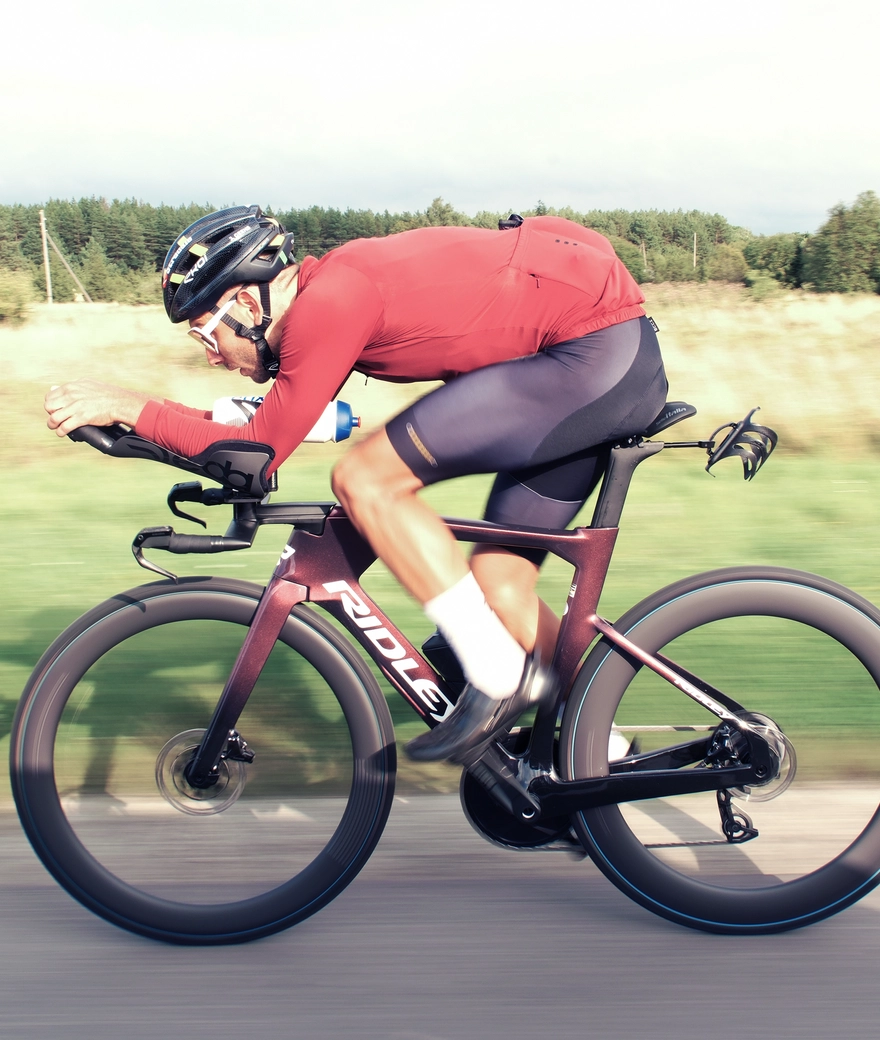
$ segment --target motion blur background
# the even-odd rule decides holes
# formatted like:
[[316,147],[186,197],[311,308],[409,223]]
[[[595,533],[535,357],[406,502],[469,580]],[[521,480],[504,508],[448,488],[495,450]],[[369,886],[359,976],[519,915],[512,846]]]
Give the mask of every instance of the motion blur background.
[[[880,549],[876,526],[878,493],[873,475],[880,436],[880,373],[876,361],[880,298],[867,294],[817,294],[788,289],[756,302],[743,286],[712,283],[644,286],[666,358],[671,397],[696,404],[699,415],[674,428],[674,440],[700,439],[759,405],[758,419],[779,430],[781,445],[754,482],[745,484],[738,461],[728,461],[707,476],[702,451],[668,451],[641,467],[635,478],[601,609],[612,618],[661,585],[708,568],[751,563],[785,565],[824,574],[880,601]],[[49,384],[84,375],[139,387],[209,409],[216,397],[252,390],[237,374],[208,368],[199,349],[154,306],[44,305],[33,306],[25,324],[0,326],[0,341],[8,377],[3,392],[2,462],[7,488],[4,520],[6,593],[0,659],[5,730],[22,686],[41,651],[64,626],[101,599],[151,578],[135,565],[128,546],[140,527],[170,523],[164,495],[181,474],[164,466],[104,458],[86,446],[55,438],[43,425],[40,400]],[[250,551],[210,557],[169,557],[158,561],[183,574],[219,573],[265,583],[286,539],[285,528],[264,527]],[[331,466],[347,444],[303,445],[280,470],[278,500],[329,500]],[[383,384],[354,375],[340,394],[363,419],[362,436],[431,386]],[[431,631],[420,611],[377,563],[364,584],[414,640]],[[429,489],[429,500],[446,515],[480,515],[492,478],[477,476]],[[455,790],[458,776],[444,767],[418,767],[401,761],[403,783],[425,790]],[[569,567],[551,559],[543,570],[542,593],[560,611],[572,579]],[[186,643],[179,648],[182,685],[201,681],[200,664]],[[419,729],[405,705],[394,695],[392,705],[402,740]],[[225,510],[203,511],[213,532],[226,529]],[[828,703],[826,717],[840,723],[839,706]],[[789,670],[811,667],[792,653]],[[133,692],[124,686],[116,695],[124,700]],[[577,522],[588,523],[592,502]],[[175,519],[180,531],[193,526]]]
[[[734,8],[684,0],[606,4],[325,0],[320,4],[85,0],[74,5],[19,4],[5,14],[0,89],[0,207],[11,208],[84,198],[200,206],[261,202],[281,211],[314,207],[415,212],[442,198],[463,214],[533,209],[701,211],[755,235],[804,237],[823,226],[830,208],[877,187],[876,14],[861,1],[746,0]],[[361,878],[339,900],[295,931],[250,947],[200,953],[151,945],[94,919],[58,889],[29,853],[0,780],[0,988],[6,1032],[17,1037],[145,1038],[183,1026],[190,1037],[215,1036],[219,1027],[278,1039],[357,1036],[409,1040],[461,1037],[675,1037],[696,1027],[728,1040],[751,1028],[797,1040],[869,1035],[876,1027],[877,896],[806,932],[744,940],[698,935],[665,924],[622,899],[589,863],[501,852],[472,834],[455,803],[453,771],[406,766],[390,829]],[[667,360],[672,395],[700,408],[675,434],[693,440],[761,405],[758,418],[780,431],[780,448],[754,483],[745,485],[734,461],[707,476],[699,454],[665,452],[636,475],[602,611],[613,617],[663,583],[704,568],[752,562],[782,564],[820,572],[880,602],[875,455],[880,441],[877,358],[880,299],[874,291],[822,293],[755,283],[743,271],[725,283],[643,284]],[[71,620],[102,598],[147,580],[128,550],[138,528],[170,521],[163,499],[180,474],[160,466],[106,459],[46,432],[40,401],[48,385],[84,375],[137,386],[207,409],[216,397],[249,389],[238,377],[214,372],[155,304],[44,305],[29,288],[0,326],[3,622],[0,628],[0,752],[21,687],[45,645]],[[345,445],[304,446],[280,471],[283,498],[329,498],[329,467]],[[425,387],[389,387],[355,378],[342,393],[371,430]],[[215,572],[264,582],[286,535],[267,527],[249,553],[211,558]],[[427,634],[425,621],[378,566],[365,582],[415,639]],[[431,502],[449,515],[478,513],[489,482],[479,476],[430,491]],[[560,607],[571,576],[549,563],[541,588]],[[158,676],[185,688],[201,680],[184,656]],[[205,560],[174,557],[181,573],[199,573]],[[779,661],[796,687],[799,655]]]

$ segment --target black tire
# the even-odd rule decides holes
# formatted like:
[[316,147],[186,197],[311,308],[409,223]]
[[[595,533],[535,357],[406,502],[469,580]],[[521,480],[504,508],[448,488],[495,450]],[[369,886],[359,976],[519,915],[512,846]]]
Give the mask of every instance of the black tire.
[[301,922],[338,895],[364,865],[381,835],[392,802],[396,764],[392,725],[385,700],[365,663],[340,635],[306,606],[293,609],[237,725],[257,757],[243,768],[246,780],[241,798],[212,815],[191,815],[172,806],[156,784],[156,762],[164,745],[178,734],[205,728],[263,590],[252,583],[214,578],[155,583],[117,596],[82,616],[47,650],[27,684],[14,721],[11,739],[11,781],[22,824],[37,854],[54,877],[83,905],[115,924],[148,937],[180,944],[221,944],[256,939]]
[[[733,568],[695,576],[661,590],[625,614],[615,627],[643,649],[660,652],[724,692],[751,711],[771,717],[793,742],[798,764],[792,785],[770,801],[735,799],[734,806],[750,816],[760,835],[745,844],[727,844],[722,837],[716,795],[708,793],[597,808],[575,814],[574,827],[594,861],[615,885],[645,908],[677,923],[713,932],[746,934],[780,931],[819,921],[852,904],[880,882],[880,692],[880,612],[871,604],[838,584],[813,575],[777,568]],[[607,775],[611,725],[640,738],[643,751],[692,739],[681,727],[713,726],[716,718],[603,640],[590,653],[575,681],[562,723],[560,764],[565,779]],[[653,726],[677,730],[659,735]]]

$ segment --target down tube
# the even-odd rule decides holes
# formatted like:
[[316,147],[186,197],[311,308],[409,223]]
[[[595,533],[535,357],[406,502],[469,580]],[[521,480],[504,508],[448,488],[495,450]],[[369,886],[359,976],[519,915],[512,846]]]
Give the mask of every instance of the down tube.
[[391,684],[429,726],[438,725],[453,710],[455,698],[445,683],[399,630],[360,587],[359,578],[377,558],[367,541],[359,534],[348,516],[338,505],[329,514],[320,533],[295,529],[275,571],[275,577],[307,586],[309,601],[320,606],[337,619],[365,650]]
[[320,605],[344,625],[363,647],[395,689],[406,699],[421,718],[432,727],[443,721],[454,708],[454,699],[446,685],[399,630],[364,592],[354,577],[324,583],[311,589],[311,601]]

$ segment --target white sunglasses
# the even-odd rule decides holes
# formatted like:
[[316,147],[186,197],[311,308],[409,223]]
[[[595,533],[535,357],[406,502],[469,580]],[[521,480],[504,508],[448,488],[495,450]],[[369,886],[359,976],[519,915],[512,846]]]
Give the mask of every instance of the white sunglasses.
[[212,308],[212,317],[202,326],[193,326],[188,330],[188,334],[198,340],[206,347],[216,354],[220,353],[219,346],[213,333],[225,316],[236,302],[236,297],[235,296],[218,308]]

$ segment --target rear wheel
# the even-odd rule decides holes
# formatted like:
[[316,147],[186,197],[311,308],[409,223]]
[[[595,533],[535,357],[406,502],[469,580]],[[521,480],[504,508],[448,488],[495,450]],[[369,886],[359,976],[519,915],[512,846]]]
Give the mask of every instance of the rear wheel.
[[[749,817],[758,836],[737,845],[725,840],[716,793],[694,794],[598,808],[575,814],[575,828],[597,864],[615,884],[644,907],[679,923],[711,931],[738,933],[781,931],[823,919],[856,901],[880,881],[880,692],[880,611],[833,581],[784,569],[740,568],[699,575],[663,589],[624,615],[614,627],[649,653],[659,652],[744,706],[756,724],[781,728],[789,749],[780,776],[767,787],[732,793],[732,812]],[[608,736],[614,724],[644,753],[709,735],[719,720],[603,639],[589,656],[577,678],[563,719],[560,761],[567,779],[608,775]]]
[[11,754],[13,788],[23,826],[43,863],[72,895],[101,916],[135,932],[171,942],[209,944],[250,940],[290,926],[320,909],[356,876],[378,841],[391,807],[395,769],[393,734],[387,706],[368,668],[336,631],[306,607],[294,608],[239,720],[238,730],[256,756],[251,764],[232,757],[222,763],[219,783],[206,790],[191,789],[184,774],[242,643],[262,590],[249,583],[212,578],[151,585],[117,596],[75,622],[43,656],[25,690],[13,727]]

